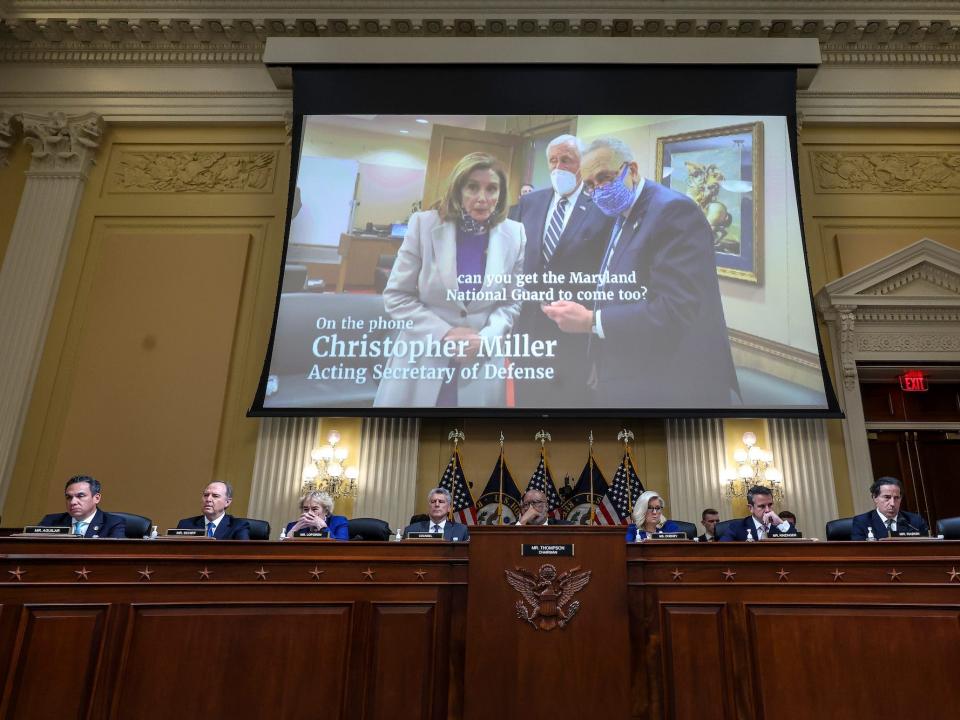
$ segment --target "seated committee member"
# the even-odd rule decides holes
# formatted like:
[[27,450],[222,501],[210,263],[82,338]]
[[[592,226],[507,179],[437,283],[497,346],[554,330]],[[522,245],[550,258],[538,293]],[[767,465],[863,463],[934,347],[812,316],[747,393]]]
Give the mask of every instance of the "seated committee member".
[[538,490],[528,490],[523,494],[520,506],[521,515],[516,525],[544,526],[549,525],[573,525],[569,520],[563,519],[549,518],[549,505],[545,493]]
[[663,517],[664,502],[657,492],[649,490],[639,495],[632,512],[633,522],[628,525],[626,535],[627,542],[636,542],[639,531],[639,540],[645,540],[651,534],[659,532],[681,532],[680,527],[674,522]]
[[789,522],[799,532],[798,524],[796,515],[792,512],[788,510],[782,510],[778,513],[782,520]]
[[124,538],[126,530],[125,520],[121,517],[102,511],[98,507],[101,497],[101,483],[90,476],[79,475],[70,478],[65,486],[66,513],[45,515],[40,521],[38,525],[50,527],[72,527],[72,534],[89,538]]
[[230,483],[219,481],[214,481],[207,485],[203,492],[202,515],[183,519],[178,522],[177,528],[184,529],[194,528],[205,529],[206,536],[221,540],[249,540],[249,525],[247,521],[242,519],[237,519],[230,515],[225,513],[225,509],[232,503],[233,495],[233,489]]
[[452,499],[449,491],[444,488],[437,487],[428,492],[428,515],[427,520],[410,524],[403,531],[404,537],[411,533],[431,532],[429,533],[442,533],[444,541],[464,541],[469,540],[469,531],[467,526],[448,519],[452,504]]
[[724,534],[720,537],[720,541],[746,541],[748,537],[754,540],[760,540],[772,536],[795,533],[795,528],[788,522],[782,519],[773,509],[774,503],[771,490],[763,486],[755,485],[748,490],[747,501],[751,514],[742,520],[730,522],[726,528]]
[[495,157],[480,152],[464,156],[452,171],[438,208],[413,214],[383,295],[384,307],[392,319],[405,325],[396,339],[395,348],[424,349],[419,355],[391,353],[373,403],[377,407],[502,407],[506,405],[505,339],[519,314],[521,301],[512,297],[522,271],[525,239],[523,225],[507,218],[507,174]]
[[719,521],[719,511],[711,508],[707,508],[702,511],[701,522],[704,528],[705,532],[701,535],[697,537],[697,541],[702,542],[718,541],[719,539],[715,533],[716,526]]
[[929,528],[923,517],[917,514],[900,510],[902,499],[902,484],[897,478],[886,476],[877,479],[869,488],[875,506],[875,510],[855,516],[853,520],[851,539],[861,541],[868,539],[868,528],[872,528],[874,538],[880,539],[905,533],[918,533],[922,536],[929,536]]
[[334,506],[334,500],[328,493],[314,490],[305,494],[299,504],[301,511],[301,515],[298,519],[287,524],[285,531],[286,536],[295,536],[305,532],[321,532],[324,537],[340,540],[349,540],[348,521],[346,517],[333,514]]

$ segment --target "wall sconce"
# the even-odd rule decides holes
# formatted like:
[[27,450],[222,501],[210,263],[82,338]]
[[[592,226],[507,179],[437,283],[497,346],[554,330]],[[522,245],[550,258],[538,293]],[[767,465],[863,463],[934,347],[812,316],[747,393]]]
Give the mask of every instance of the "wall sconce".
[[737,468],[727,467],[721,478],[721,484],[724,490],[724,495],[730,500],[737,498],[745,498],[751,486],[760,485],[769,488],[776,502],[783,501],[783,477],[781,471],[774,466],[772,452],[756,445],[757,438],[754,432],[745,432],[742,438],[744,447],[738,448],[734,453],[734,458],[737,464]]
[[358,491],[358,470],[355,466],[343,467],[349,453],[345,446],[338,446],[341,437],[339,432],[335,430],[330,432],[327,439],[328,444],[311,451],[311,461],[304,467],[302,491],[307,492],[315,490],[328,493],[334,498],[356,498]]

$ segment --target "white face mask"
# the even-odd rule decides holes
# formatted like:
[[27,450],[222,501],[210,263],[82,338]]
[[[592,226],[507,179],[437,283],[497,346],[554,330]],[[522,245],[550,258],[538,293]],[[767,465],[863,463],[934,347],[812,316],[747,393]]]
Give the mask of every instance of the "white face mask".
[[551,172],[551,183],[556,192],[563,196],[569,195],[576,189],[579,183],[575,174],[563,169],[556,169]]

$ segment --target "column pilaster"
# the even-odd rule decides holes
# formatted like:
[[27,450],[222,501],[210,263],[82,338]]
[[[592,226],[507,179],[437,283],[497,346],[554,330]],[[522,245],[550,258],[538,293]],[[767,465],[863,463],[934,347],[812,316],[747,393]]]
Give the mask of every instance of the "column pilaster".
[[[32,159],[0,274],[0,365],[3,370],[0,374],[0,503],[4,499],[15,461],[18,445],[58,288],[61,272],[87,177],[99,147],[104,127],[103,119],[96,114],[69,116],[61,112],[44,115],[25,114],[21,116],[24,139],[31,149]],[[0,140],[4,139],[2,118],[0,118]]]

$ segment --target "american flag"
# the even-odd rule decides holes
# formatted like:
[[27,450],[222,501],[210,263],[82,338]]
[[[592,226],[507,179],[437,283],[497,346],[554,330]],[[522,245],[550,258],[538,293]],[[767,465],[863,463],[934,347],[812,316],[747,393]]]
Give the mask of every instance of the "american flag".
[[570,495],[561,507],[562,516],[579,524],[590,524],[589,505],[594,505],[594,522],[599,513],[597,507],[608,490],[608,484],[595,460],[591,449],[586,463]]
[[438,486],[449,491],[453,499],[453,521],[468,525],[475,525],[477,521],[477,509],[463,471],[459,450],[457,449],[453,453]]
[[557,490],[545,456],[545,448],[541,447],[539,463],[530,480],[526,490],[537,490],[545,494],[548,502],[548,517],[560,520],[562,500]]
[[632,459],[629,452],[625,452],[622,460],[616,471],[612,484],[597,509],[596,521],[598,525],[608,525],[627,524],[632,521],[631,514],[633,505],[644,489],[634,469]]

